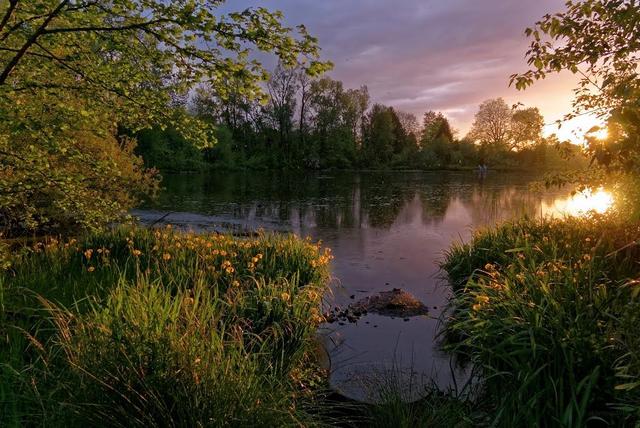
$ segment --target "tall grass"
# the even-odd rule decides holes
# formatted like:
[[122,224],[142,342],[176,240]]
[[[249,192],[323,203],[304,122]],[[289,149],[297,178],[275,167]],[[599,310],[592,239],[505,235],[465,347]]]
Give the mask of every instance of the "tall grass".
[[311,353],[316,326],[322,319],[318,310],[328,275],[329,253],[321,251],[319,246],[290,236],[262,235],[255,239],[236,239],[226,236],[177,233],[172,230],[119,229],[80,240],[50,241],[25,249],[11,259],[11,267],[0,275],[0,376],[0,426],[46,425],[53,426],[313,426],[321,421],[305,410],[317,397],[316,385],[323,382]]
[[446,333],[448,348],[466,357],[482,380],[483,392],[479,400],[489,404],[492,424],[499,426],[558,426],[577,427],[589,425],[632,426],[640,422],[640,288],[640,276],[639,225],[605,217],[538,221],[527,219],[503,225],[495,229],[478,232],[469,244],[454,246],[442,266],[448,272],[454,291]]

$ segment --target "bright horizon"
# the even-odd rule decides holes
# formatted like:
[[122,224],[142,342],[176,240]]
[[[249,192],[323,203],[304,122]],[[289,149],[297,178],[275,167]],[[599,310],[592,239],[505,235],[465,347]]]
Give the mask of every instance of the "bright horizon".
[[408,0],[392,4],[385,0],[372,0],[365,2],[350,2],[299,0],[240,0],[224,7],[228,10],[240,10],[244,8],[261,6],[282,11],[288,26],[304,24],[312,35],[318,37],[323,59],[334,62],[334,68],[327,76],[342,81],[348,89],[368,85],[372,103],[379,102],[416,115],[420,121],[424,111],[432,110],[444,113],[462,137],[469,131],[479,104],[486,99],[502,97],[510,105],[520,102],[527,107],[538,107],[545,119],[545,136],[555,132],[560,139],[582,144],[582,139],[576,137],[598,123],[594,117],[584,116],[564,124],[560,130],[555,123],[571,111],[572,91],[578,79],[570,73],[550,76],[523,92],[509,86],[509,75],[527,70],[525,55],[529,42],[524,34],[525,28],[531,26],[545,14],[564,10],[564,0],[543,0],[536,2],[514,2],[510,0],[488,0],[481,2],[470,0],[455,0],[447,2]]

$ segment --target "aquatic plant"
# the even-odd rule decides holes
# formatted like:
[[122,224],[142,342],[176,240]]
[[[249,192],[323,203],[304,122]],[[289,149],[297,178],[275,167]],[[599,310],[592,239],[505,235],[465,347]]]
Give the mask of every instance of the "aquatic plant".
[[598,422],[619,426],[636,424],[640,415],[640,343],[637,338],[640,332],[639,243],[640,229],[638,224],[604,216],[594,216],[590,218],[536,221],[526,219],[505,224],[495,229],[477,232],[470,243],[457,245],[449,252],[443,265],[454,288],[450,317],[447,321],[445,333],[449,349],[467,358],[482,381],[483,389],[480,400],[490,403],[493,424],[501,426],[582,426]]

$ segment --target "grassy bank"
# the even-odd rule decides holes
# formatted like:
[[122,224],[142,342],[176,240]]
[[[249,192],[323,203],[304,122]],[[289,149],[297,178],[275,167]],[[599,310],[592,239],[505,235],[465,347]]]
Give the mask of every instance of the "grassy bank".
[[640,255],[640,228],[638,224],[605,217],[540,221],[523,220],[478,233],[469,244],[455,246],[449,253],[443,266],[454,288],[450,319],[446,328],[448,347],[469,362],[482,382],[477,401],[485,411],[489,422],[498,426],[637,426],[640,420]]
[[320,320],[319,304],[328,276],[327,265],[330,255],[309,242],[290,237],[263,236],[238,240],[225,236],[176,233],[170,229],[155,230],[122,229],[76,241],[51,241],[24,249],[11,257],[11,266],[0,274],[0,426],[44,425],[49,426],[282,426],[315,425],[319,417],[317,409],[312,414],[306,411],[307,403],[316,402],[317,385],[323,381],[312,357],[314,331]]

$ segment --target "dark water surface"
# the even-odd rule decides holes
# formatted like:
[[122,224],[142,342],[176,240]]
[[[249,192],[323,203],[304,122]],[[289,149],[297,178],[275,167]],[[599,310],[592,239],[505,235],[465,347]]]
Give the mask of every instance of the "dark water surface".
[[369,314],[354,324],[332,324],[321,330],[330,359],[333,387],[353,398],[374,400],[381,388],[397,383],[403,385],[403,392],[408,399],[418,397],[425,383],[436,382],[441,388],[454,387],[465,375],[452,369],[450,358],[440,352],[435,339],[442,310],[446,304],[450,290],[442,279],[437,265],[453,241],[468,239],[474,229],[520,215],[539,216],[553,212],[569,198],[567,192],[552,191],[539,194],[529,190],[529,184],[537,178],[521,174],[491,172],[481,181],[474,172],[314,173],[288,174],[246,172],[165,176],[163,184],[165,188],[158,201],[133,212],[148,224],[169,213],[161,222],[199,230],[250,229],[261,227],[268,230],[290,231],[319,240],[332,249],[335,257],[332,268],[336,280],[328,300],[331,305],[345,305],[381,291],[401,288],[411,293],[430,308],[430,316],[406,319]]

